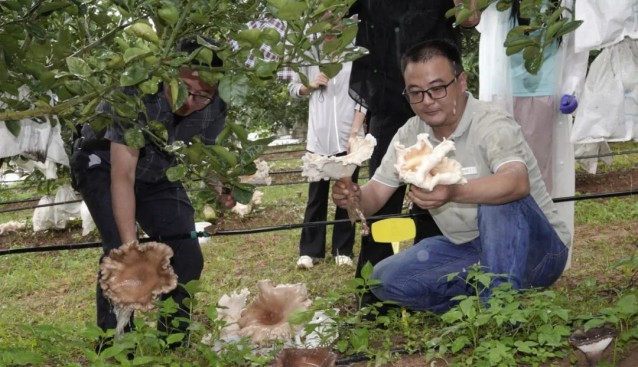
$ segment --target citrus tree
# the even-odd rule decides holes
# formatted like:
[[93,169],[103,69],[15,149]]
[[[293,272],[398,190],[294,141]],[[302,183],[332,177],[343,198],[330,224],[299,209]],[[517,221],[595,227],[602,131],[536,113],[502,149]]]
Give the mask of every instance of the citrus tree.
[[[223,67],[198,67],[200,75],[208,83],[219,83],[219,94],[232,108],[242,109],[254,88],[265,88],[276,79],[276,72],[285,66],[297,71],[302,63],[318,64],[328,76],[336,75],[342,62],[354,59],[366,51],[352,46],[356,31],[355,21],[343,18],[353,0],[22,0],[1,1],[0,36],[0,119],[14,135],[18,135],[24,121],[28,120],[54,124],[61,123],[68,135],[82,123],[89,123],[97,130],[103,129],[111,120],[96,114],[95,107],[102,100],[108,100],[121,118],[135,119],[145,109],[140,99],[118,92],[124,87],[135,87],[142,93],[157,93],[160,83],[168,84],[172,91],[174,105],[179,106],[189,95],[177,76],[181,65],[191,65],[195,58],[210,64],[214,54],[223,60]],[[267,140],[251,141],[241,121],[229,121],[216,148],[197,143],[166,146],[167,150],[182,158],[182,163],[169,171],[169,178],[175,180],[189,176],[215,178],[232,189],[237,199],[244,202],[250,199],[251,187],[241,185],[237,178],[255,171],[253,160],[260,154]],[[150,122],[147,128],[134,127],[126,131],[126,144],[140,148],[144,143],[144,137],[151,137],[159,144],[165,143],[165,134],[160,125]],[[249,29],[247,21],[269,18],[284,21],[287,26],[283,35],[271,27]],[[196,37],[201,48],[190,54],[175,51],[175,45],[184,37]],[[336,40],[324,44],[320,55],[307,52],[312,46],[324,42],[323,37],[335,32]],[[260,50],[261,45],[270,45],[272,54],[268,59]],[[254,58],[253,66],[245,63],[249,57]],[[334,31],[335,22],[340,23],[339,32]]]

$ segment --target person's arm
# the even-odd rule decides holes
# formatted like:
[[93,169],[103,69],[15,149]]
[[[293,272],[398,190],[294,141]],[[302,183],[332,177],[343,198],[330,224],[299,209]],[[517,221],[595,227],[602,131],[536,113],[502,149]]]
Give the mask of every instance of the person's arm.
[[312,81],[309,81],[309,86],[301,85],[297,92],[299,96],[305,96],[311,94],[314,90],[328,86],[329,78],[322,72],[317,75]]
[[374,180],[372,180],[360,187],[356,184],[351,184],[350,179],[342,179],[335,181],[332,190],[332,194],[333,202],[339,207],[344,208],[348,208],[348,198],[351,194],[355,196],[355,200],[359,201],[361,211],[363,212],[364,216],[370,216],[375,214],[387,202],[391,195],[395,192],[397,188],[388,186]]
[[408,194],[408,198],[416,205],[424,209],[431,209],[440,207],[448,202],[482,204],[503,204],[517,200],[529,194],[530,188],[528,173],[526,166],[520,161],[504,163],[494,174],[473,180],[465,184],[447,185],[436,185],[433,190],[429,191],[412,186]]
[[[355,109],[353,120],[350,130],[349,137],[349,141],[353,139],[359,135],[358,133],[362,127],[365,120],[366,110],[362,106],[358,105]],[[347,150],[350,154],[350,147],[348,143],[348,148]]]
[[117,225],[122,244],[137,240],[135,213],[136,209],[134,188],[136,168],[139,156],[139,151],[122,144],[111,142],[111,189],[113,212],[114,218]]
[[472,11],[472,15],[466,20],[459,25],[465,28],[470,28],[474,27],[480,23],[481,14],[476,8],[476,0],[454,0],[454,5],[458,5],[464,2],[469,5],[467,8]]

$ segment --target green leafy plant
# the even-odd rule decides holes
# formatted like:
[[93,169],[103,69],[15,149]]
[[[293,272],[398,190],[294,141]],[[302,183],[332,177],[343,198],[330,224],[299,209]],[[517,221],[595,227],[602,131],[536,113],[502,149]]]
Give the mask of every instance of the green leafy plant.
[[[566,337],[571,333],[568,326],[569,312],[553,303],[557,295],[551,291],[531,291],[523,293],[511,289],[510,283],[504,283],[492,289],[490,297],[486,300],[482,296],[486,289],[490,288],[496,275],[483,272],[477,264],[469,269],[466,279],[468,286],[474,290],[472,295],[463,295],[453,298],[457,305],[441,316],[441,320],[446,326],[441,330],[441,334],[433,339],[429,348],[428,355],[444,355],[449,352],[460,356],[461,364],[475,366],[515,366],[522,362],[527,363],[541,363],[564,354],[563,350],[567,345]],[[451,274],[448,280],[460,275]]]
[[[535,75],[540,69],[543,63],[545,50],[563,36],[574,31],[582,24],[582,20],[575,20],[573,10],[556,4],[550,1],[520,0],[520,14],[522,18],[529,19],[529,24],[515,26],[508,33],[504,44],[506,55],[522,53],[527,71]],[[447,17],[456,16],[456,24],[461,24],[473,15],[470,3],[474,0],[464,0],[446,13]],[[476,11],[482,11],[495,2],[497,11],[508,11],[512,6],[512,0],[476,0]],[[569,16],[564,16],[565,12]]]

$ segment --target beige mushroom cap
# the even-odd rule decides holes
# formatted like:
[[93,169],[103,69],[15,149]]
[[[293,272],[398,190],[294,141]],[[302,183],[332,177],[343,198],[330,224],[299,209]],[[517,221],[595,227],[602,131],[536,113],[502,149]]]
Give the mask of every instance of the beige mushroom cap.
[[100,285],[106,295],[117,307],[125,307],[140,310],[149,310],[153,308],[153,302],[159,295],[167,293],[176,288],[177,284],[177,277],[170,263],[170,259],[173,255],[172,249],[163,243],[151,242],[142,245],[132,242],[123,245],[119,248],[111,251],[108,257],[104,258],[100,266],[101,274]]
[[350,154],[343,156],[325,156],[314,153],[306,153],[302,158],[303,163],[302,176],[307,177],[309,182],[324,180],[337,179],[346,177],[350,177],[356,168],[362,165],[364,161],[370,158],[376,145],[376,140],[372,135],[368,134],[363,138],[358,136],[350,140]]
[[450,140],[445,140],[434,148],[428,140],[429,134],[419,134],[415,144],[407,148],[399,142],[395,143],[395,147],[397,159],[395,166],[399,176],[402,181],[424,189],[431,190],[437,185],[442,184],[446,185],[467,183],[467,180],[463,177],[461,164],[457,161],[451,158],[447,157],[447,154],[455,149],[454,142]]
[[308,293],[305,284],[301,283],[293,284],[282,284],[274,286],[272,281],[268,280],[262,280],[257,283],[258,294],[251,304],[242,311],[241,317],[238,321],[239,329],[239,334],[243,337],[251,337],[254,344],[259,344],[266,341],[276,339],[290,339],[295,332],[288,322],[290,316],[294,311],[301,310],[307,310],[312,302],[308,297]]

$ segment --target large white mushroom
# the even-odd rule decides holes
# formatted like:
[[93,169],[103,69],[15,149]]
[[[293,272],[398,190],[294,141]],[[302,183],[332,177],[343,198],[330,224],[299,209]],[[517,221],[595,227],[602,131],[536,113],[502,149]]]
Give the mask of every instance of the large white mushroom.
[[[302,158],[303,165],[302,176],[307,177],[309,182],[334,179],[350,179],[356,168],[362,165],[364,161],[370,158],[376,144],[376,139],[368,133],[364,138],[360,137],[356,137],[350,140],[350,153],[344,156],[324,156],[319,154],[307,152]],[[361,231],[363,235],[367,235],[369,230],[364,217],[359,207],[359,203],[353,200],[349,201],[348,210],[349,218],[353,224],[359,217],[362,226]]]
[[454,142],[450,140],[445,140],[435,147],[428,141],[429,134],[419,134],[415,144],[407,148],[399,142],[395,143],[395,147],[397,158],[396,168],[400,178],[403,182],[411,184],[424,189],[431,190],[437,185],[463,184],[468,182],[463,176],[461,164],[457,161],[446,156],[449,152],[455,149]]
[[177,277],[170,263],[170,259],[173,255],[172,249],[164,243],[152,242],[141,245],[135,241],[123,245],[119,248],[110,251],[109,256],[104,258],[100,266],[101,273],[100,284],[105,296],[110,299],[114,307],[118,323],[116,330],[116,336],[121,335],[134,310],[150,310],[154,307],[153,302],[162,294],[167,293],[176,288],[177,284]]
[[257,283],[258,295],[242,312],[238,321],[239,333],[242,337],[250,337],[254,344],[258,345],[270,340],[290,340],[297,330],[287,321],[294,311],[306,311],[312,302],[309,298],[306,286],[302,283],[292,284],[280,284],[276,286],[269,280],[262,280]]

